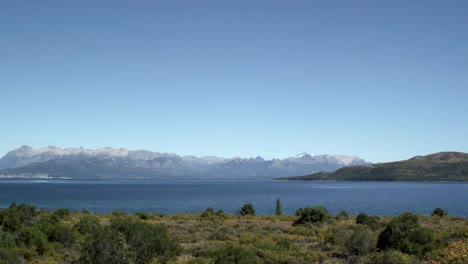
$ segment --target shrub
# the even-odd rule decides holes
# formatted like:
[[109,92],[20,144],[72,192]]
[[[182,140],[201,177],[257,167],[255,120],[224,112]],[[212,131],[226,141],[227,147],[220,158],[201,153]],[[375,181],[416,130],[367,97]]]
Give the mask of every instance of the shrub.
[[14,201],[8,209],[0,211],[0,225],[2,225],[4,230],[14,232],[20,229],[24,225],[33,225],[33,220],[37,214],[36,207],[25,204],[17,205]]
[[70,215],[70,211],[67,209],[58,209],[53,213],[58,216],[62,219],[68,217]]
[[215,214],[214,209],[210,207],[211,208],[208,208],[202,213],[201,217],[204,218],[212,218]]
[[468,263],[468,240],[456,240],[458,241],[453,241],[448,243],[447,247],[437,252],[437,256],[434,258],[436,259],[429,263],[439,263],[443,264],[447,263]]
[[208,254],[212,261],[211,263],[218,264],[252,264],[261,263],[260,259],[257,256],[255,251],[249,248],[237,245],[232,244],[228,244],[223,247],[213,251],[209,252]]
[[444,210],[440,208],[436,208],[431,214],[431,216],[437,216],[442,217],[448,214],[447,213],[445,210]]
[[302,213],[304,209],[305,208],[300,208],[296,210],[295,214],[296,216],[300,216]]
[[411,264],[420,263],[416,257],[394,250],[388,250],[380,252],[373,254],[371,254],[367,261],[363,261],[363,263],[373,264],[377,263],[382,264]]
[[18,255],[14,252],[10,250],[2,248],[0,248],[0,264],[19,264],[24,262],[25,261],[21,261]]
[[249,203],[247,203],[243,205],[239,212],[239,213],[241,216],[250,215],[255,215],[255,210],[253,206],[253,204]]
[[365,227],[359,226],[354,229],[351,235],[348,236],[344,243],[344,246],[346,250],[348,255],[357,255],[359,256],[367,254],[371,252],[375,249],[377,241],[372,232],[372,231]]
[[68,226],[61,224],[57,224],[52,231],[48,235],[49,241],[52,242],[57,242],[61,244],[66,247],[69,247],[76,239],[75,233],[74,233],[72,228]]
[[100,229],[100,224],[98,220],[94,217],[88,216],[86,217],[82,217],[79,222],[74,225],[73,229],[74,229],[77,231],[82,234],[89,234],[94,233],[99,227]]
[[312,207],[302,208],[298,210],[299,214],[299,218],[294,222],[295,225],[299,224],[312,223],[322,223],[329,219],[329,213],[324,207],[320,206],[315,206],[317,207]]
[[138,212],[134,214],[140,219],[143,220],[148,220],[150,217],[150,215],[146,212]]
[[35,247],[37,251],[39,254],[43,254],[45,245],[47,243],[47,239],[45,235],[38,229],[34,227],[25,227],[18,232],[16,240],[18,245],[21,246],[29,247],[30,248]]
[[50,217],[45,217],[38,220],[35,226],[43,233],[45,234],[49,242],[57,242],[61,244],[66,247],[69,247],[76,239],[75,234],[70,226],[57,222],[56,216],[57,217],[59,216],[55,213],[50,215]]
[[134,263],[135,259],[134,255],[126,241],[123,234],[109,226],[104,226],[95,231],[85,242],[83,246],[80,259],[80,263],[87,264],[113,263],[116,264],[125,264]]
[[394,249],[399,250],[404,253],[413,254],[422,254],[428,251],[432,248],[432,244],[434,240],[432,232],[429,230],[420,226],[418,216],[410,213],[404,213],[391,221],[379,235],[378,242],[378,248],[383,249]]
[[10,249],[16,246],[16,234],[5,232],[0,231],[0,248]]
[[359,224],[368,226],[373,227],[377,225],[380,219],[378,216],[370,216],[365,213],[360,213],[356,218],[356,224]]
[[129,246],[134,253],[136,263],[149,263],[152,259],[157,258],[159,262],[163,262],[164,263],[181,253],[181,247],[173,240],[168,237],[166,229],[163,225],[156,225],[134,220],[127,218],[120,218],[112,222],[111,227],[124,235]]

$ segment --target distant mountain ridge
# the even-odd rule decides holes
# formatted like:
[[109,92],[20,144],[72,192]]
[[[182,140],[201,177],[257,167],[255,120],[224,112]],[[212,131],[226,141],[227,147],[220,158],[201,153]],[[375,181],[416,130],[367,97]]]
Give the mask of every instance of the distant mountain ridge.
[[289,180],[328,180],[351,181],[355,180],[362,181],[468,181],[468,153],[456,152],[441,152],[423,156],[417,156],[407,160],[394,162],[384,163],[362,166],[352,166],[341,168],[334,172],[320,172],[308,175],[295,177],[284,177],[278,179]]
[[60,148],[52,146],[36,149],[26,145],[9,152],[0,159],[0,174],[8,175],[17,174],[45,174],[55,177],[86,178],[215,178],[270,178],[288,175],[297,175],[325,171],[333,171],[344,166],[370,164],[364,160],[354,156],[334,155],[316,155],[305,153],[290,158],[266,160],[259,156],[255,158],[227,158],[212,156],[197,157],[193,156],[181,156],[171,153],[162,153],[143,150],[129,150],[122,148],[117,149],[109,147],[100,149],[70,148]]

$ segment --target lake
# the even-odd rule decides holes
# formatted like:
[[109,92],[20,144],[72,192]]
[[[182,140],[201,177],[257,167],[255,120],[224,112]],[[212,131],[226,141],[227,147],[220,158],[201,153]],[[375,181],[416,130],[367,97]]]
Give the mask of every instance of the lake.
[[293,214],[298,208],[319,205],[325,206],[331,213],[337,213],[343,210],[353,215],[363,212],[380,215],[396,215],[407,211],[429,215],[436,206],[442,208],[450,214],[468,217],[468,183],[414,182],[336,182],[290,181],[206,180],[53,180],[48,181],[4,180],[0,182],[0,208],[8,207],[11,202],[26,203],[52,210],[60,208],[67,208],[71,210],[86,210],[96,213],[105,213],[117,210],[130,213],[144,211],[154,213],[184,213],[201,212],[210,207],[233,213],[245,203],[252,202],[258,214],[274,214],[276,199],[281,198],[283,213]]

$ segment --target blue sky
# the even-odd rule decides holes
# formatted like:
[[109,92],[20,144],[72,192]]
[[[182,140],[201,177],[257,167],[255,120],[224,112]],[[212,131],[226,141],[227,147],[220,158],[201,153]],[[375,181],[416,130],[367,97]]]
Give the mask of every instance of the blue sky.
[[356,155],[373,162],[400,160],[417,155],[448,150],[468,152],[468,1],[151,1],[114,1],[1,1],[0,9],[0,156],[21,145],[99,148],[107,146],[141,149],[182,154],[280,158],[303,152]]

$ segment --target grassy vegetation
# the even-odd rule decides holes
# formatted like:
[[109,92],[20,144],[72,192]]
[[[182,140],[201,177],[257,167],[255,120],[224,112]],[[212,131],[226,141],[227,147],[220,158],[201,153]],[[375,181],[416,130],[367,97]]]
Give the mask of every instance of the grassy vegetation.
[[36,210],[33,206],[12,204],[9,209],[0,211],[0,263],[466,263],[468,243],[468,219],[442,214],[427,216],[406,213],[399,216],[389,216],[382,218],[365,214],[350,217],[344,212],[332,216],[324,207],[311,207],[298,210],[297,215],[234,215],[210,208],[200,214],[175,214],[169,215],[138,213],[129,215],[119,212],[102,215],[96,215],[85,212],[70,212],[65,209],[49,212]]

